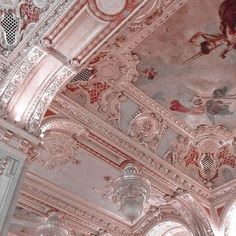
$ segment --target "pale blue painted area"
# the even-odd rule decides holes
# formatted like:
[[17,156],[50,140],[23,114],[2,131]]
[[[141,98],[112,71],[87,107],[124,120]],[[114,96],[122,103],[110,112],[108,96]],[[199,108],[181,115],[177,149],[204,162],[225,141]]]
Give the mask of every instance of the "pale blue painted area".
[[165,154],[171,149],[171,143],[176,140],[176,139],[178,135],[175,131],[169,128],[164,134],[158,146],[157,151],[157,155],[162,158],[164,158]]
[[139,106],[133,101],[131,99],[127,98],[127,100],[125,102],[121,103],[120,116],[121,117],[120,124],[120,129],[124,134],[128,134],[128,130],[130,122],[135,116],[135,114],[137,114],[139,110]]

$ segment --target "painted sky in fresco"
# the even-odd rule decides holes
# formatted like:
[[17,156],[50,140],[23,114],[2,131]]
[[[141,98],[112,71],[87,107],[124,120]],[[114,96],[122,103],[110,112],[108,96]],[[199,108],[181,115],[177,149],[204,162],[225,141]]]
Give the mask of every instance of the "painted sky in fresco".
[[[200,47],[189,43],[192,36],[199,32],[211,34],[215,36],[222,34],[220,26],[219,8],[223,0],[205,1],[188,0],[190,1],[154,33],[151,35],[136,48],[133,52],[138,54],[141,60],[138,67],[141,77],[135,84],[139,88],[170,110],[178,117],[184,120],[194,128],[201,124],[216,125],[225,125],[231,128],[236,128],[236,50],[232,49],[223,60],[220,56],[226,46],[222,45],[213,50],[210,54],[202,56],[187,64],[183,62],[200,51]],[[201,42],[201,38],[196,40]]]

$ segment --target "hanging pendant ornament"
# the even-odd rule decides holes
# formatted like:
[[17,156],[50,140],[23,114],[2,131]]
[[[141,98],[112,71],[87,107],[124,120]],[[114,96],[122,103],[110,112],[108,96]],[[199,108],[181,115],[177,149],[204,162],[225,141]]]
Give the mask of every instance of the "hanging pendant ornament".
[[133,163],[129,163],[124,167],[124,171],[122,176],[118,178],[112,183],[113,191],[112,198],[114,202],[120,204],[120,209],[124,216],[133,223],[136,220],[141,216],[143,212],[144,202],[149,200],[150,194],[150,182],[144,178],[140,175],[137,167]]
[[48,217],[44,219],[44,220],[43,224],[36,229],[36,235],[39,236],[69,236],[69,235],[68,231],[63,228],[64,225],[62,221],[61,222],[61,218],[57,212],[50,212]]

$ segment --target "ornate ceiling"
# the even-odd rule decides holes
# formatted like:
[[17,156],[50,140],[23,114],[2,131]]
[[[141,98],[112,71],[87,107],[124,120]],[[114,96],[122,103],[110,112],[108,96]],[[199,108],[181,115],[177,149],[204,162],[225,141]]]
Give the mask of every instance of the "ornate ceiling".
[[[22,188],[10,231],[14,235],[31,235],[50,210],[59,211],[65,224],[71,235],[142,235],[155,236],[202,235],[201,232],[208,232],[204,235],[218,235],[214,232],[228,229],[223,226],[229,208],[235,195],[236,187],[235,176],[236,155],[235,132],[235,87],[234,83],[235,71],[235,14],[230,11],[236,7],[235,1],[173,0],[79,0],[46,1],[42,0],[10,0],[0,2],[0,104],[2,117],[40,139],[40,144],[34,147],[34,157],[29,166]],[[110,198],[112,180],[119,176],[126,162],[134,162],[139,166],[141,174],[151,182],[151,196],[149,202],[145,203],[144,212],[135,222],[131,223],[123,216],[118,207]],[[194,228],[201,221],[201,226]]]

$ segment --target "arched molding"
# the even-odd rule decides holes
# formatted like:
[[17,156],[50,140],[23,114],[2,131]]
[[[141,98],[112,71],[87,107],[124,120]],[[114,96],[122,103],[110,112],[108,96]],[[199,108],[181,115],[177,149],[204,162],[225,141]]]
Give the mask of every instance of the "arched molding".
[[167,236],[171,235],[177,231],[177,233],[186,233],[186,232],[190,233],[186,228],[180,225],[178,226],[176,226],[165,231],[161,236]]
[[147,226],[145,232],[144,230],[144,235],[147,236],[148,236],[148,235],[151,231],[153,229],[160,224],[165,223],[166,221],[166,223],[170,222],[170,223],[172,222],[177,223],[184,227],[185,228],[194,235],[190,227],[181,219],[179,218],[181,217],[176,217],[166,216],[168,217],[164,217],[164,219],[158,222],[152,222]]
[[[223,231],[225,236],[230,236],[235,235],[235,222],[236,224],[235,220],[236,208],[236,203],[234,203],[228,211],[228,212],[225,218],[222,229],[222,233]],[[233,230],[232,228],[233,225]]]
[[193,233],[193,236],[195,236],[192,229],[191,230],[191,225],[188,224],[184,218],[178,211],[176,208],[169,204],[158,207],[154,206],[151,206],[145,216],[138,222],[133,226],[133,234],[138,236],[142,236],[146,235],[156,226],[161,223],[166,222],[175,222],[181,225],[182,225],[191,232]]
[[192,215],[192,220],[196,227],[196,235],[198,235],[205,236],[203,235],[210,236],[214,236],[214,231],[212,227],[213,222],[210,221],[208,217],[203,208],[196,199],[189,194],[181,193],[183,194],[177,195],[175,200],[173,201],[177,201],[188,213]]
[[235,208],[236,211],[236,194],[234,193],[230,198],[232,199],[227,203],[225,205],[220,216],[219,223],[221,231],[224,232],[225,236],[228,236],[227,230],[227,226],[229,225],[231,220],[230,218],[231,216],[230,211]]
[[0,91],[1,110],[8,114],[8,119],[16,123],[21,127],[24,128],[31,133],[37,132],[41,122],[47,109],[55,95],[76,72],[70,65],[65,65],[60,59],[55,57],[48,52],[41,48],[35,47],[28,55],[22,65],[13,76],[11,80],[4,81]]
[[[118,1],[110,0],[92,0],[88,2],[89,4],[89,6],[94,15],[103,20],[107,21],[122,20],[123,17],[124,19],[125,13],[124,15],[125,11],[129,11],[131,10],[129,7],[131,4],[129,0],[122,0]],[[136,5],[133,2],[132,6]]]
[[66,133],[72,136],[74,136],[76,137],[86,133],[86,132],[85,128],[81,125],[68,119],[63,117],[58,117],[56,114],[55,116],[51,116],[44,119],[40,127],[40,135],[44,135],[47,132],[53,130],[62,131],[60,132]]
[[22,121],[22,125],[24,124],[26,129],[31,133],[34,133],[37,129],[37,128],[40,124],[46,112],[54,97],[73,75],[75,75],[75,71],[71,68],[67,66],[63,66],[57,73],[53,75],[51,79],[44,87],[38,97],[37,97],[27,113],[24,120]]
[[28,54],[24,60],[19,68],[11,74],[9,78],[5,78],[5,79],[1,81],[0,94],[0,107],[2,111],[6,112],[7,108],[10,109],[9,106],[10,102],[14,102],[17,98],[18,97],[13,95],[17,92],[18,88],[23,88],[23,84],[25,83],[25,78],[29,73],[46,55],[46,51],[38,47],[34,47]]
[[234,204],[236,204],[236,193],[235,193],[230,196],[230,200],[224,205],[222,212],[220,216],[219,223],[220,227],[222,228],[227,216],[227,215]]

